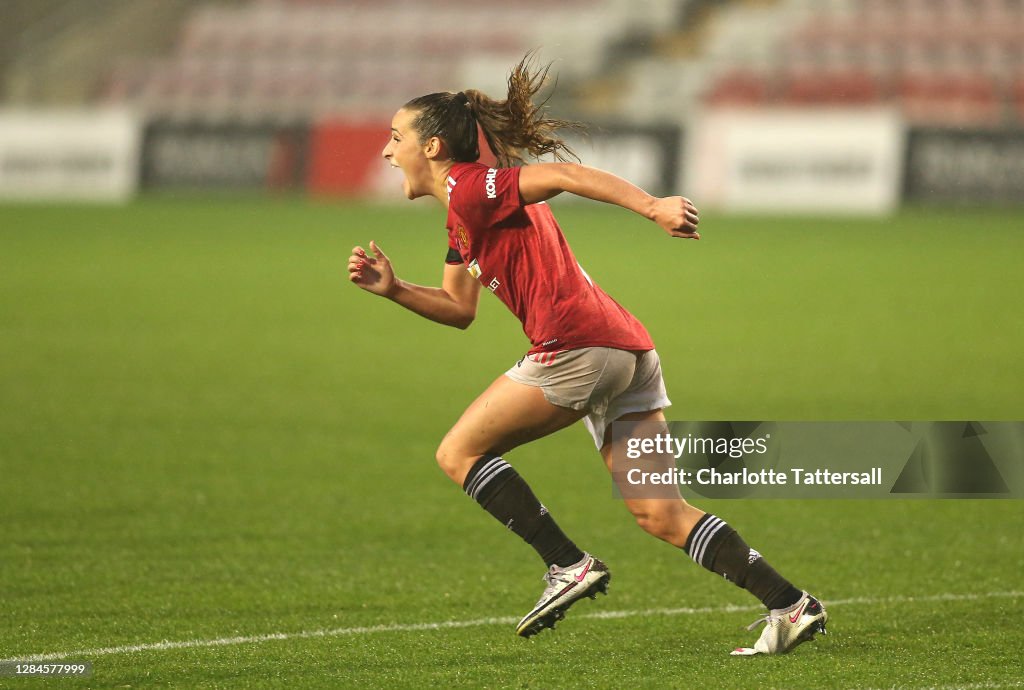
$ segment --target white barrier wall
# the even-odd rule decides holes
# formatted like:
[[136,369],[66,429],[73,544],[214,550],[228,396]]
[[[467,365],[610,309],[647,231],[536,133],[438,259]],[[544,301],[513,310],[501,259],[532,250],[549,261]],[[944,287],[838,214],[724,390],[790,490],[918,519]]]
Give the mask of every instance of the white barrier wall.
[[688,133],[683,178],[687,194],[707,205],[734,211],[884,213],[894,210],[900,202],[904,149],[904,126],[897,113],[887,110],[860,110],[852,111],[830,110],[707,110],[691,121]]
[[140,120],[132,113],[122,109],[53,111],[0,110],[0,199],[124,201],[131,197],[137,189],[141,130]]

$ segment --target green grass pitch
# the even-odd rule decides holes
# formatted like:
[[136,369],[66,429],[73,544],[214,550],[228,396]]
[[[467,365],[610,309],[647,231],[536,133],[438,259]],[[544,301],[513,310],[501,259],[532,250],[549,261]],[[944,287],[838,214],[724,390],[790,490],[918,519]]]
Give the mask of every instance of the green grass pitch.
[[[436,285],[445,253],[443,214],[432,202],[386,207],[279,200],[146,199],[125,208],[0,206],[0,659],[63,653],[95,665],[92,678],[60,680],[60,687],[649,687],[708,688],[1021,687],[1024,636],[1024,511],[1019,501],[708,501],[701,506],[726,518],[783,573],[830,604],[830,634],[781,658],[731,658],[728,650],[756,639],[743,628],[759,615],[753,599],[641,532],[611,496],[610,483],[582,426],[513,452],[510,457],[575,541],[606,559],[615,574],[609,597],[581,603],[557,629],[526,642],[513,636],[513,624],[541,592],[542,563],[444,478],[432,459],[437,442],[469,401],[528,348],[517,322],[484,291],[478,321],[466,333],[431,324],[346,284],[343,267],[351,246],[377,239],[406,279]],[[670,241],[658,228],[616,208],[556,202],[556,211],[584,268],[649,326],[662,356],[675,419],[853,420],[1024,419],[1023,213],[1007,211],[906,211],[890,219],[704,217],[701,242]],[[0,685],[41,688],[45,680],[0,678]]]

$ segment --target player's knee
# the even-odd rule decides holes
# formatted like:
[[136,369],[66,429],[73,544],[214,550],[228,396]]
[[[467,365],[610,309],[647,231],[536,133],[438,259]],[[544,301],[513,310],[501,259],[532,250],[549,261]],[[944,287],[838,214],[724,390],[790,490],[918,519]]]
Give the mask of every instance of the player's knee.
[[446,441],[442,441],[438,447],[435,454],[435,458],[440,468],[451,477],[452,461],[452,453],[450,447]]
[[461,485],[472,463],[472,459],[464,453],[460,452],[455,444],[451,442],[447,435],[439,446],[435,454],[436,460],[439,466],[452,480]]

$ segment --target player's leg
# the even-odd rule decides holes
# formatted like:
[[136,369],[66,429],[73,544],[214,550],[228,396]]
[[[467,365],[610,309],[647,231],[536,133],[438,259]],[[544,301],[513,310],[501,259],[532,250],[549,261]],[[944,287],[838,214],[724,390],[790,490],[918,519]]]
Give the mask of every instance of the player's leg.
[[442,441],[437,451],[437,461],[446,474],[489,513],[533,547],[548,566],[569,566],[581,560],[584,554],[561,530],[518,472],[503,459],[502,455],[520,445],[550,434],[577,421],[584,412],[554,405],[547,401],[541,388],[517,382],[503,375],[496,380],[466,410]]
[[[674,495],[670,498],[623,498],[626,507],[645,531],[684,550],[697,563],[749,591],[771,609],[785,608],[798,601],[802,593],[765,562],[758,552],[748,546],[734,529],[724,521],[689,504],[678,494],[678,487],[659,487],[659,492],[668,489]],[[665,424],[665,416],[661,410],[623,414],[615,421],[644,422],[660,426]],[[617,451],[608,427],[601,452],[609,471],[613,471],[614,457]]]
[[537,358],[526,358],[493,383],[466,411],[441,442],[436,458],[444,471],[487,511],[532,546],[548,566],[545,589],[537,603],[517,625],[517,634],[528,637],[554,625],[577,600],[606,591],[611,574],[602,562],[580,550],[563,532],[520,475],[503,459],[502,454],[530,441],[548,435],[581,419],[595,397],[609,396],[621,391],[631,378],[636,361],[632,354],[603,348],[590,348]]
[[[680,495],[677,487],[669,485],[656,486],[657,497],[638,497],[625,483],[621,465],[625,450],[616,446],[612,436],[612,425],[608,424],[604,432],[603,444],[599,451],[609,472],[624,491],[623,502],[641,528],[648,533],[679,548],[684,548],[690,534],[706,513],[687,502]],[[652,425],[644,428],[667,428],[662,409],[622,414],[614,421],[621,422],[637,422]],[[669,456],[664,463],[664,470],[672,466],[672,460]],[[615,466],[614,457],[619,459],[619,467]],[[626,439],[620,439],[620,445]]]
[[[812,638],[818,632],[825,633],[826,611],[815,598],[796,588],[784,578],[726,522],[691,505],[678,495],[678,487],[671,487],[672,497],[646,498],[625,496],[623,500],[627,508],[645,531],[685,551],[696,563],[747,590],[761,601],[769,610],[769,614],[759,621],[767,625],[754,648],[739,648],[732,653],[741,655],[786,653],[799,644]],[[617,473],[615,458],[624,458],[623,449],[616,448],[610,426],[606,431],[601,453],[610,472]],[[651,423],[664,426],[665,418],[661,410],[624,414],[615,421]]]
[[[737,650],[741,654],[786,652],[824,629],[828,614],[817,600],[795,587],[770,566],[758,552],[747,545],[734,528],[718,517],[704,512],[683,500],[675,486],[665,487],[672,492],[657,498],[629,495],[628,483],[616,477],[628,508],[642,528],[651,534],[684,550],[695,562],[752,593],[770,610],[764,621],[769,624],[753,649]],[[650,351],[639,358],[633,380],[620,395],[614,398],[603,413],[589,415],[585,420],[613,477],[619,468],[613,467],[613,441],[610,421],[649,422],[655,433],[667,430],[663,408],[669,405],[657,352]],[[665,457],[666,468],[673,464],[673,458]]]
[[581,419],[586,412],[550,404],[540,387],[522,384],[502,374],[463,412],[460,418],[444,437],[437,451],[437,460],[440,466],[453,481],[462,485],[473,464],[484,454],[502,454],[528,442],[541,438],[572,424]]
[[437,461],[446,474],[495,517],[533,546],[549,566],[567,567],[579,562],[583,554],[561,531],[522,478],[501,456],[515,447],[550,434],[579,420],[596,405],[602,409],[628,386],[634,375],[637,359],[634,354],[608,348],[585,348],[577,350],[526,357],[495,381],[467,409],[441,442],[437,452]]

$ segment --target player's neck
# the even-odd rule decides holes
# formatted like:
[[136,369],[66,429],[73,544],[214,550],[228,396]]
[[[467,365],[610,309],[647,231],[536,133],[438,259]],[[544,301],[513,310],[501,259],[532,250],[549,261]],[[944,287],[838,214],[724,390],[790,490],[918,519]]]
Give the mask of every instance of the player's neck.
[[454,165],[454,160],[450,160],[439,161],[431,163],[433,178],[434,182],[432,191],[432,195],[436,198],[447,208],[449,204],[448,193],[448,178],[451,170]]

